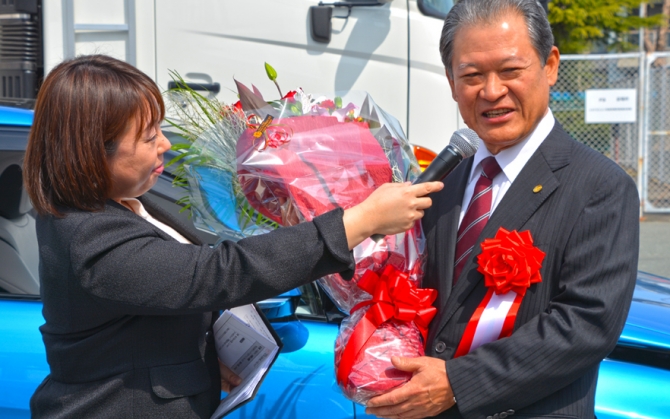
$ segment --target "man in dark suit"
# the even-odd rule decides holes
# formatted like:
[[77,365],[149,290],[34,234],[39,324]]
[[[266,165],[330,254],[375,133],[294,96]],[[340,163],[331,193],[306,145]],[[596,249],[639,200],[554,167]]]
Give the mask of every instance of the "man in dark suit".
[[[632,297],[637,267],[639,231],[639,200],[633,180],[609,159],[570,138],[554,118],[548,106],[550,88],[556,81],[560,58],[545,13],[535,0],[460,0],[446,18],[440,47],[451,89],[466,124],[477,132],[484,144],[473,157],[465,161],[446,179],[443,191],[433,196],[434,207],[426,211],[423,224],[427,237],[428,258],[423,286],[439,290],[438,312],[431,325],[424,358],[393,358],[396,368],[415,373],[408,384],[368,402],[368,413],[390,418],[420,418],[424,417],[502,419],[509,417],[592,418],[599,362],[613,349],[624,324]],[[544,255],[539,272],[542,282],[530,281],[517,293],[489,291],[483,272],[482,241],[493,239],[500,230],[527,232]],[[497,269],[521,267],[517,259],[507,259]]]

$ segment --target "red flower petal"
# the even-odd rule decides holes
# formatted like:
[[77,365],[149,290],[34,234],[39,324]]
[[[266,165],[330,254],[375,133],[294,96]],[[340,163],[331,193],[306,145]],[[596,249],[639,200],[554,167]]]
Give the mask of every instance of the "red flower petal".
[[336,106],[333,100],[327,99],[329,100],[325,100],[319,103],[320,106],[331,110],[334,110]]
[[293,99],[297,91],[290,91],[281,99]]

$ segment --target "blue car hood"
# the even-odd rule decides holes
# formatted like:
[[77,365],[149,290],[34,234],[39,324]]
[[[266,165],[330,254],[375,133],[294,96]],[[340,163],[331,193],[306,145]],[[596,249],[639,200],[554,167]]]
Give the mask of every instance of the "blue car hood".
[[620,345],[660,350],[670,350],[670,280],[650,274],[639,272],[631,307],[625,326],[619,341]]
[[31,126],[33,119],[34,112],[31,110],[21,109],[4,106],[0,106],[0,125],[23,126]]

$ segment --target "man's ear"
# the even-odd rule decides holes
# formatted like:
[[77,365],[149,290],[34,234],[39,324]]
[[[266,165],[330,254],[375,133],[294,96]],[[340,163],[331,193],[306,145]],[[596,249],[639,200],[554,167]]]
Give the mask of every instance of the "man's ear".
[[558,48],[555,46],[553,46],[549,55],[546,63],[544,68],[547,79],[549,85],[552,86],[556,83],[557,79],[560,60],[560,54]]
[[455,89],[454,81],[452,77],[450,76],[449,72],[448,72],[445,67],[445,73],[449,83],[452,95],[453,100],[457,102],[458,101]]

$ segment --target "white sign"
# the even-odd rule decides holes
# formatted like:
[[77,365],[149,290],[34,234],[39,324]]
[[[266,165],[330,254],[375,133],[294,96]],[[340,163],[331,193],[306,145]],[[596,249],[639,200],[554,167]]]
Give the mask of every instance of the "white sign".
[[632,123],[636,122],[637,110],[637,93],[636,89],[593,89],[586,90],[585,111],[585,123]]

